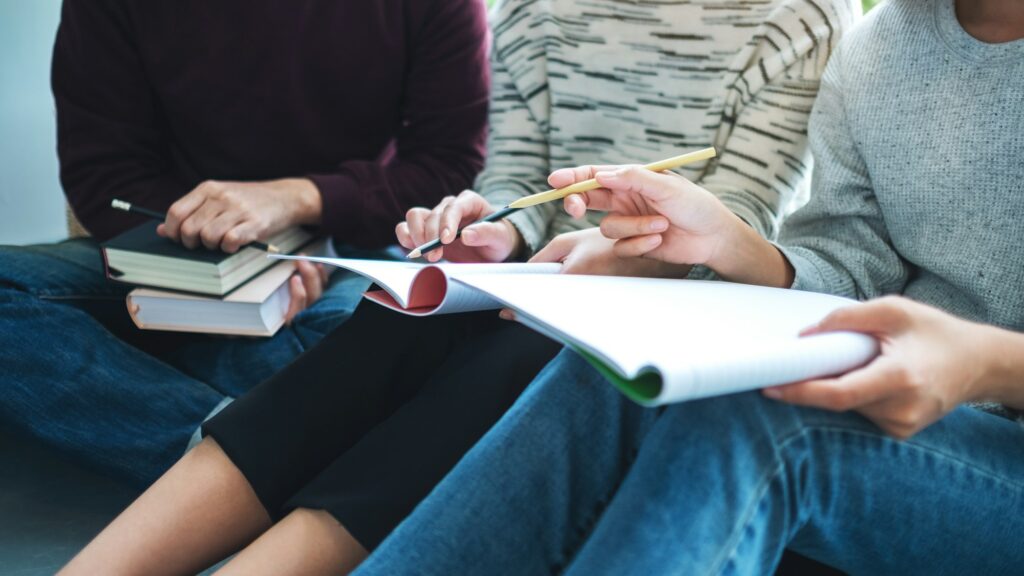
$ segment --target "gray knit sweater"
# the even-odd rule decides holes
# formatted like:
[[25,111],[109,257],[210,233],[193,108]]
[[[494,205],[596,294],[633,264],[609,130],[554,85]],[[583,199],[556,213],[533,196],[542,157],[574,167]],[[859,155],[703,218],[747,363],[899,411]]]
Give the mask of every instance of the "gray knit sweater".
[[779,242],[797,272],[794,288],[832,293],[863,299],[897,292],[964,317],[1024,332],[1024,40],[999,45],[985,44],[968,35],[957,22],[952,0],[889,0],[850,32],[834,54],[825,72],[810,123],[810,144],[815,161],[811,201],[785,223]]

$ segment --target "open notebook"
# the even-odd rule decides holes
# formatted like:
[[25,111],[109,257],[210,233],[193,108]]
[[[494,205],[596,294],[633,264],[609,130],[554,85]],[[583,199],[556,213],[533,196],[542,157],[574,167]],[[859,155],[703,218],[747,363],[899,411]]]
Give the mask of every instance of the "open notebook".
[[852,300],[821,294],[718,282],[569,275],[557,274],[558,265],[490,264],[486,265],[446,264],[430,266],[416,263],[313,259],[365,274],[385,290],[368,292],[366,298],[406,313],[423,315],[507,307],[514,309],[520,322],[576,349],[627,395],[641,404],[656,405],[731,393],[841,373],[865,364],[878,353],[876,340],[863,334],[837,333],[800,338],[798,332],[839,308],[858,304]]

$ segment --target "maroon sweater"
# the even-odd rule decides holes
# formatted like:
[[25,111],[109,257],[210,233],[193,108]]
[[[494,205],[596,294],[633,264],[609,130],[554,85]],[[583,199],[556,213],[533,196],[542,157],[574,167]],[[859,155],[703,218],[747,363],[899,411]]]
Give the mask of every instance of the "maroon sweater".
[[442,197],[467,187],[483,165],[488,89],[484,0],[65,0],[54,52],[52,79],[57,108],[59,154],[63,187],[78,218],[101,241],[137,224],[138,218],[109,209],[111,199],[117,197],[161,211],[206,179],[254,181],[303,176],[313,179],[323,196],[323,228],[338,240],[369,248],[394,242],[393,228],[414,205],[432,206]]

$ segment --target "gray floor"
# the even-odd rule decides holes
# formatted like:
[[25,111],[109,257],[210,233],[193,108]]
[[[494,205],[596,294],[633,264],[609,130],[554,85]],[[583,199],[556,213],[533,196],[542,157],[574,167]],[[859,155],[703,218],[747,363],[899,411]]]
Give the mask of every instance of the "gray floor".
[[33,576],[53,573],[79,550],[136,496],[135,491],[66,462],[46,449],[6,435],[0,435],[0,573],[4,576]]
[[31,576],[52,575],[137,496],[136,491],[70,463],[48,449],[0,433],[0,576]]

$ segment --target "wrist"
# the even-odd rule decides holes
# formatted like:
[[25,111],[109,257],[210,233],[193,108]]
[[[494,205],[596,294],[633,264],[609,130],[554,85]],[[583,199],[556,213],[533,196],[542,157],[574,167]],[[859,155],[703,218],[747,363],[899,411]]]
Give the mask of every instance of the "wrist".
[[726,281],[782,288],[789,288],[793,282],[794,272],[792,266],[782,253],[772,244],[759,235],[757,231],[733,213],[729,212],[728,224],[720,235],[719,247],[705,265]]
[[285,188],[289,193],[292,212],[292,224],[315,226],[320,225],[322,221],[323,202],[319,189],[312,180],[304,178],[292,178],[278,181],[279,185]]

